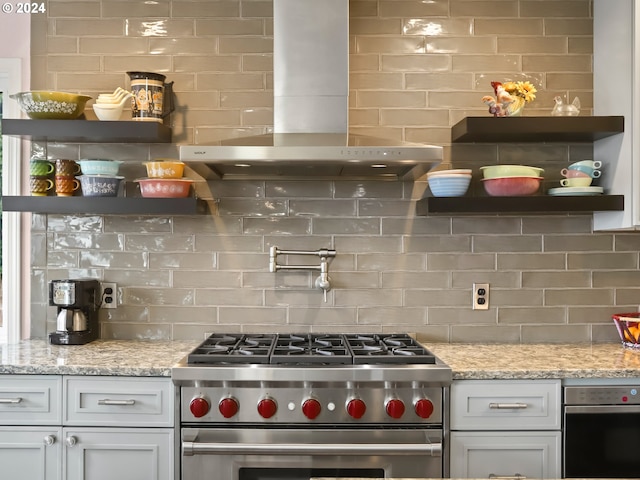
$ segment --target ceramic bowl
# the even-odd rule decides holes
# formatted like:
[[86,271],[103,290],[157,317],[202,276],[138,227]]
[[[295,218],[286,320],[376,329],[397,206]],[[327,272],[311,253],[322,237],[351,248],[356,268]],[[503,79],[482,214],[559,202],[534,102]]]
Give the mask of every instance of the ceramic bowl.
[[490,166],[479,167],[485,179],[513,177],[541,177],[544,171],[542,168],[522,165],[494,165]]
[[179,179],[153,178],[147,178],[135,180],[139,183],[142,196],[152,198],[181,198],[188,197],[193,180],[181,178]]
[[97,118],[102,121],[116,121],[120,119],[124,108],[124,104],[97,104],[97,103],[93,105],[94,114],[95,112]]
[[450,169],[448,170],[437,170],[431,171],[427,173],[427,178],[431,178],[435,176],[440,176],[463,175],[472,175],[472,169]]
[[81,168],[82,174],[87,175],[109,175],[113,176],[118,174],[119,166],[124,162],[120,161],[103,159],[82,159],[77,162]]
[[491,196],[524,196],[531,195],[537,192],[540,186],[543,177],[507,177],[503,178],[482,179],[482,181],[486,192]]
[[88,175],[84,174],[77,177],[80,182],[83,196],[104,197],[112,197],[117,196],[120,183],[124,177],[120,176],[104,175]]
[[143,163],[147,169],[147,173],[148,177],[153,178],[175,179],[183,176],[185,163],[184,162],[167,160],[163,161],[152,161]]
[[85,104],[91,97],[72,93],[52,91],[27,91],[9,95],[9,97],[16,100],[29,118],[36,119],[76,119],[84,112]]
[[436,175],[428,178],[428,185],[433,195],[437,197],[455,197],[462,196],[467,192],[472,176],[469,174],[452,174],[450,175]]

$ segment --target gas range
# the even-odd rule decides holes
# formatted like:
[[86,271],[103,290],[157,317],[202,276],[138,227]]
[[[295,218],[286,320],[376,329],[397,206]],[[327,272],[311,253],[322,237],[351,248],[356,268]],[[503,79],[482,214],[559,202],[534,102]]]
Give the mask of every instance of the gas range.
[[181,423],[186,424],[221,423],[256,424],[280,423],[293,424],[407,424],[438,425],[443,423],[443,388],[451,384],[451,369],[408,334],[306,334],[212,334],[172,369],[172,379],[181,389]]

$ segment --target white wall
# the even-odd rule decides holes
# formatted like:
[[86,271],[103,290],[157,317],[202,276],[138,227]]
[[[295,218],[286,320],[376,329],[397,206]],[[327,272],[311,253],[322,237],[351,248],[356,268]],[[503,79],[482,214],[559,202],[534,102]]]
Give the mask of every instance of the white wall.
[[22,85],[25,90],[29,90],[30,66],[30,34],[31,24],[29,15],[12,13],[13,14],[5,14],[0,12],[0,58],[22,58]]

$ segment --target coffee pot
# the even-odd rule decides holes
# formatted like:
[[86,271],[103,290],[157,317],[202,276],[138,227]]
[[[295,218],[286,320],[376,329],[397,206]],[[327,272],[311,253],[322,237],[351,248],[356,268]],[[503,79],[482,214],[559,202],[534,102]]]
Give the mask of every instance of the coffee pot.
[[49,285],[49,305],[57,306],[56,331],[49,335],[50,343],[61,345],[80,345],[88,343],[99,337],[98,313],[100,304],[100,295],[101,289],[100,282],[92,279],[78,280],[52,280]]

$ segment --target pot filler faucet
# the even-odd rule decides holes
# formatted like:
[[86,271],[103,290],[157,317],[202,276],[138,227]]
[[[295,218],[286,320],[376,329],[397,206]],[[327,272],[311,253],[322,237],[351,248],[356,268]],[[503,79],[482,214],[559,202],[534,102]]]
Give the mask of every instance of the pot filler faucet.
[[[324,301],[327,302],[327,293],[331,288],[330,278],[328,274],[329,264],[329,258],[336,257],[336,251],[329,249],[321,249],[313,251],[305,250],[282,250],[275,246],[270,246],[269,271],[274,273],[282,269],[293,270],[311,270],[320,272],[315,281],[315,287],[323,291]],[[311,255],[320,257],[320,265],[281,265],[277,263],[277,259],[278,255]]]

